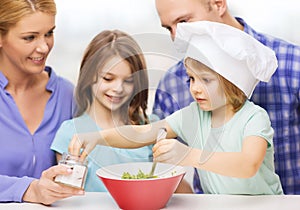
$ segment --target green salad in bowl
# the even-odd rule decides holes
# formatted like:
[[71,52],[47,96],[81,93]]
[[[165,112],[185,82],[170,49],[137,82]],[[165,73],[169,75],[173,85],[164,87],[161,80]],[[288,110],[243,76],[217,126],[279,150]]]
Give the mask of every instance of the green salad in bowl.
[[121,178],[124,179],[147,179],[152,178],[156,178],[159,176],[151,176],[150,174],[144,173],[140,168],[138,172],[136,175],[131,174],[128,172],[124,172]]

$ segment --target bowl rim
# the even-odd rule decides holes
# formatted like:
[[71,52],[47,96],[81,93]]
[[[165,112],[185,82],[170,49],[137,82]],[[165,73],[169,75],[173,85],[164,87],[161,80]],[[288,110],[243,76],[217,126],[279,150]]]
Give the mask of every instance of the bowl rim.
[[164,176],[155,178],[139,179],[122,179],[120,175],[120,177],[110,177],[106,175],[102,175],[101,176],[100,171],[109,171],[109,168],[120,166],[122,166],[130,164],[134,165],[135,164],[143,164],[152,165],[153,162],[129,162],[127,163],[114,164],[110,165],[101,167],[100,168],[96,170],[96,175],[100,178],[108,179],[113,180],[119,180],[131,182],[141,181],[145,181],[160,180],[167,179],[184,175],[186,174],[186,169],[182,166],[173,164],[157,162],[157,165],[164,165],[176,168],[176,172],[174,175],[170,176]]

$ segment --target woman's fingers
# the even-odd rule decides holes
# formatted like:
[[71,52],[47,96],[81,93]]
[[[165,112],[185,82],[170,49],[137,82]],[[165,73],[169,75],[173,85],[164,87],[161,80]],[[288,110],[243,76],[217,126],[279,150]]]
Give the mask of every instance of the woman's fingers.
[[45,178],[53,180],[58,174],[67,175],[72,173],[72,170],[65,166],[61,165],[55,165],[57,166],[53,166],[48,169],[44,171],[43,172],[41,176],[41,178]]

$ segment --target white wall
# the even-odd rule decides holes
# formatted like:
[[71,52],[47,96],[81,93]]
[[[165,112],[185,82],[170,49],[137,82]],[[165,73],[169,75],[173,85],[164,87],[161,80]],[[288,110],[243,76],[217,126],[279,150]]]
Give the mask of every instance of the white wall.
[[[118,29],[123,30],[134,36],[148,55],[146,57],[149,69],[153,69],[164,70],[174,63],[179,56],[175,51],[173,47],[167,31],[160,27],[160,22],[155,9],[155,0],[86,0],[82,1],[74,0],[56,0],[58,12],[56,20],[57,27],[55,31],[55,45],[48,61],[49,65],[53,66],[58,73],[76,83],[78,74],[79,64],[84,50],[88,43],[96,34],[105,29]],[[253,27],[258,31],[268,33],[290,41],[300,45],[300,27],[297,26],[300,21],[300,0],[294,0],[228,0],[228,4],[232,14],[242,17]],[[151,86],[155,87],[157,78],[150,74],[152,81]],[[151,41],[152,33],[156,34]]]
[[[78,74],[79,66],[84,49],[93,37],[102,30],[109,29],[120,29],[132,35],[141,37],[144,41],[139,44],[149,46],[150,39],[146,39],[148,33],[163,33],[164,29],[161,28],[154,4],[154,0],[86,0],[82,1],[66,0],[56,0],[58,11],[56,20],[55,39],[56,39],[55,46],[50,56],[48,63],[55,67],[59,74],[68,78],[75,82],[76,82]],[[171,43],[167,35],[166,37],[166,42],[162,43],[162,45],[166,45],[163,49],[169,50]],[[144,37],[140,36],[145,33],[147,33]],[[157,45],[153,44],[151,45],[155,47]]]
[[228,0],[228,5],[230,9],[232,14],[242,17],[249,24],[256,30],[260,32],[267,33],[274,36],[284,39],[296,44],[300,45],[300,30],[299,26],[300,20],[300,0],[235,0]]
[[[147,64],[149,69],[150,83],[150,90],[149,108],[151,108],[153,99],[153,95],[159,79],[166,69],[176,62],[182,56],[175,51],[167,31],[160,26],[160,22],[155,7],[155,0],[86,0],[82,1],[74,0],[56,0],[58,12],[56,20],[55,39],[55,46],[49,57],[48,64],[55,68],[58,74],[67,78],[75,84],[77,80],[81,58],[85,48],[92,38],[101,31],[107,29],[120,29],[134,36],[141,46],[146,55]],[[300,27],[297,27],[300,20],[300,0],[229,0],[227,2],[232,14],[242,17],[249,24],[258,31],[271,34],[300,45]]]

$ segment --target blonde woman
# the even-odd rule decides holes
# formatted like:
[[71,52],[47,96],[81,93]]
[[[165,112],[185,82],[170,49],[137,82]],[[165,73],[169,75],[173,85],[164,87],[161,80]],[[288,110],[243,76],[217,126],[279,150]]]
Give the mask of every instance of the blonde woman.
[[54,44],[54,37],[56,6],[53,0],[20,0],[16,1],[10,0],[0,0],[0,107],[1,111],[0,120],[0,146],[2,150],[0,160],[0,202],[31,202],[49,204],[61,199],[84,192],[60,185],[52,181],[57,174],[67,174],[72,173],[64,167],[56,165],[55,153],[49,149],[56,132],[62,122],[72,117],[73,101],[73,85],[68,81],[58,76],[52,68],[46,65],[47,58]]

